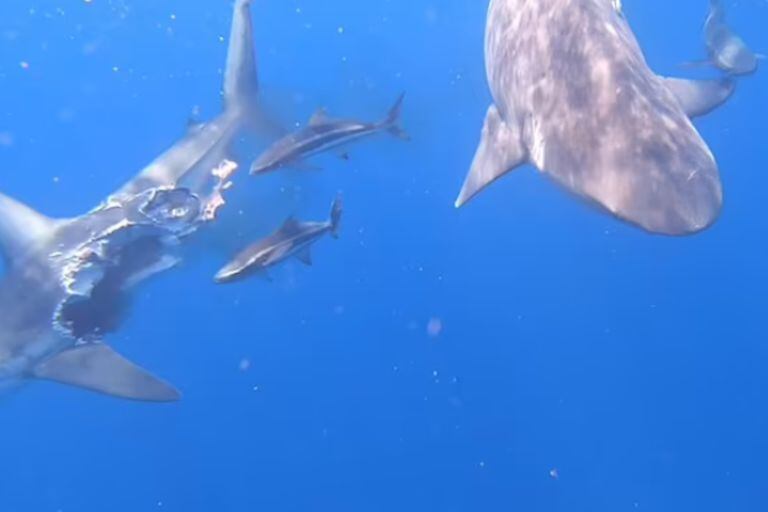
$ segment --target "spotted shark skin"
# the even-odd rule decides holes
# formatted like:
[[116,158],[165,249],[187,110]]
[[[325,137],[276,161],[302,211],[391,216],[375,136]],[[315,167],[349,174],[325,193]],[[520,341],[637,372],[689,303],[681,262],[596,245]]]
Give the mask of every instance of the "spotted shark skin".
[[615,0],[491,0],[488,12],[485,50],[487,77],[494,101],[487,113],[481,141],[456,205],[461,206],[492,182],[516,167],[528,162],[565,189],[596,204],[617,217],[655,234],[684,235],[704,230],[718,218],[724,194],[714,156],[689,119],[707,112],[724,102],[733,93],[733,82],[722,80],[697,82],[662,78],[651,71],[621,9]]

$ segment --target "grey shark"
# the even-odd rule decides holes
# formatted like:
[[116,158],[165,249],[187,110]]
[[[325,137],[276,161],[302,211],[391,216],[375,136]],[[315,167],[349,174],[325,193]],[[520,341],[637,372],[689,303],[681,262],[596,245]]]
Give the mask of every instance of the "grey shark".
[[744,75],[753,73],[757,70],[759,56],[749,49],[745,42],[726,23],[725,11],[720,0],[710,0],[710,7],[704,28],[705,41],[710,62],[715,66],[725,72],[732,75]]
[[286,220],[282,226],[272,234],[248,247],[235,256],[235,258],[217,273],[214,280],[219,283],[229,283],[241,280],[256,274],[265,274],[267,269],[292,257],[297,257],[303,264],[312,265],[312,260],[310,251],[312,245],[327,234],[331,234],[334,238],[338,237],[338,231],[342,213],[342,206],[341,199],[337,197],[332,206],[329,220],[325,222],[299,222],[292,217]]
[[178,260],[174,248],[202,226],[214,220],[218,209],[226,202],[223,196],[238,165],[229,158],[230,145],[260,113],[255,99],[258,88],[249,5],[251,0],[236,0],[224,85],[224,111],[220,116],[186,136],[93,210],[77,218],[53,220],[6,196],[0,196],[0,241],[7,271],[0,285],[0,382],[7,385],[34,379],[47,379],[127,399],[163,402],[180,398],[174,387],[122,357],[104,342],[107,335],[119,327],[132,288],[155,273],[170,269]]
[[251,168],[251,174],[260,174],[290,166],[301,167],[305,159],[314,155],[340,147],[382,131],[386,131],[395,136],[407,140],[407,135],[398,125],[405,95],[401,95],[389,112],[386,118],[380,122],[374,123],[366,123],[350,120],[334,119],[329,117],[324,109],[318,110],[311,118],[305,128],[281,138],[265,151],[253,164]]
[[568,190],[595,203],[617,217],[657,234],[682,235],[701,231],[716,221],[722,206],[722,189],[716,160],[688,118],[708,112],[731,96],[734,86],[730,80],[694,81],[661,78],[650,70],[617,0],[491,0],[488,13],[485,50],[487,76],[494,102],[486,116],[479,147],[455,206],[463,205],[494,180],[528,162]]

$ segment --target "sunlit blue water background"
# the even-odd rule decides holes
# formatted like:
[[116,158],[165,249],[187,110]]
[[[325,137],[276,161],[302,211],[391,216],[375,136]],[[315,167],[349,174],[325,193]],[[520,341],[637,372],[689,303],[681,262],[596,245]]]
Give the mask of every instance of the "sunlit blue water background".
[[[288,173],[259,180],[240,175],[225,219],[187,247],[185,265],[142,286],[123,329],[108,340],[116,349],[182,388],[184,400],[168,406],[126,402],[52,384],[33,383],[0,401],[0,512],[283,511],[763,511],[768,510],[768,389],[765,293],[768,225],[767,73],[744,79],[732,101],[697,124],[721,164],[727,202],[721,220],[705,234],[685,239],[654,237],[612,220],[564,194],[530,168],[509,175],[461,212],[451,207],[474,151],[488,102],[482,54],[486,2],[457,0],[255,0],[254,14],[264,100],[286,121],[303,121],[321,104],[335,114],[373,119],[382,115],[400,91],[408,91],[403,122],[414,140],[406,144],[384,136],[351,149],[350,162],[321,156],[322,172]],[[197,105],[203,119],[217,114],[231,3],[201,0],[12,0],[0,5],[0,182],[3,191],[53,216],[72,216],[88,210],[184,134],[186,120]],[[343,191],[346,207],[342,238],[319,243],[311,270],[291,262],[274,273],[274,283],[257,280],[216,288],[210,278],[235,250],[294,211],[302,218],[324,220],[333,195]],[[662,74],[702,75],[678,64],[702,56],[700,36],[706,1],[626,0],[624,8],[653,68]],[[768,52],[768,4],[761,0],[726,1],[731,21],[757,51]]]

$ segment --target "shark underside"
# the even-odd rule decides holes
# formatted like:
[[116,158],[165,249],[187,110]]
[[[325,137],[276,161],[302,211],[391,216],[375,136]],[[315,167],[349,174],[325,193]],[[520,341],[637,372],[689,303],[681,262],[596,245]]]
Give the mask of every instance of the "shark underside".
[[494,101],[487,113],[481,139],[472,166],[455,205],[460,206],[502,175],[528,162],[570,192],[597,204],[617,217],[656,234],[681,235],[702,231],[717,219],[722,206],[722,186],[714,156],[689,119],[707,113],[723,103],[734,92],[734,82],[728,79],[700,81],[664,78],[652,73],[616,0],[491,0],[488,15],[485,52],[488,80]]

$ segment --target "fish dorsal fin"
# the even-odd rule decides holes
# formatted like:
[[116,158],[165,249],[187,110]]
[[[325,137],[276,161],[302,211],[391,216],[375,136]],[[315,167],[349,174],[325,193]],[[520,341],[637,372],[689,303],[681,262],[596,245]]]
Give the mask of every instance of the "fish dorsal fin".
[[7,196],[0,194],[0,248],[6,260],[11,262],[17,257],[27,251],[37,243],[51,236],[57,227],[58,222],[46,217],[25,205]]
[[311,127],[315,127],[327,124],[331,119],[326,109],[324,108],[318,108],[310,118],[308,124]]
[[300,231],[301,226],[299,221],[294,217],[290,215],[285,221],[281,227],[280,232],[286,235],[292,235]]
[[312,266],[313,262],[310,247],[307,247],[296,253],[296,257],[299,261],[308,266]]
[[108,346],[101,343],[95,343],[75,347],[64,351],[38,365],[34,370],[34,377],[58,382],[121,398],[144,401],[167,402],[178,400],[181,396],[176,389],[124,358]]

